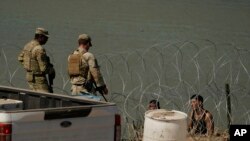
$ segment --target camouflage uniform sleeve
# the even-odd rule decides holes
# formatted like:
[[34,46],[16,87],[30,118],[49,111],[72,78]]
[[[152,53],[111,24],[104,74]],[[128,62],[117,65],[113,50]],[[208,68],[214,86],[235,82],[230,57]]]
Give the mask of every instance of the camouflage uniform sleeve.
[[46,53],[45,49],[44,49],[40,47],[37,49],[35,49],[35,54],[39,67],[41,72],[47,74],[49,70],[49,64],[50,64],[48,59],[48,55],[47,57]]
[[104,81],[101,73],[96,59],[92,53],[85,53],[84,55],[86,58],[87,62],[89,66],[89,70],[95,82],[97,87],[104,86],[105,84],[105,82]]
[[18,57],[18,61],[23,65],[23,64],[24,58],[23,60],[24,56],[24,51],[22,50],[19,55]]

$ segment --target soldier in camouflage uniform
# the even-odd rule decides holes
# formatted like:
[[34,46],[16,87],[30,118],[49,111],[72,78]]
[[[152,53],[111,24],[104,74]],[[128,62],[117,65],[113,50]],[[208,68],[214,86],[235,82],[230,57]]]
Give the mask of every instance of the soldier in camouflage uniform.
[[21,63],[26,71],[26,79],[28,82],[30,88],[35,91],[44,92],[53,92],[52,88],[52,84],[48,84],[48,81],[46,77],[47,73],[52,81],[55,77],[55,71],[52,64],[51,65],[49,57],[46,54],[45,49],[41,46],[43,45],[47,42],[48,38],[48,31],[43,28],[37,28],[35,32],[35,38],[26,44],[21,52],[18,57],[18,59]]
[[[102,94],[108,94],[108,90],[106,86],[99,68],[97,61],[95,57],[92,53],[88,52],[89,48],[92,46],[91,39],[87,34],[80,34],[78,40],[79,47],[72,53],[74,54],[69,55],[68,62],[68,71],[70,78],[70,80],[72,85],[71,92],[72,90],[72,95],[77,95],[82,94],[84,95],[95,94],[95,91],[99,91]],[[91,98],[93,97],[88,97]]]

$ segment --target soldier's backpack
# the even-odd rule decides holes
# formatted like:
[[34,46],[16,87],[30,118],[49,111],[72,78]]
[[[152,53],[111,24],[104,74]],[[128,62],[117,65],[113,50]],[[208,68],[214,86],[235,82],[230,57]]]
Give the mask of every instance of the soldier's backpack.
[[80,68],[82,64],[81,57],[81,55],[79,54],[70,54],[68,58],[68,73],[71,77],[72,76],[80,75]]
[[23,61],[23,63],[24,61],[23,66],[26,71],[31,71],[35,72],[40,70],[39,69],[38,63],[35,59],[35,58],[32,57],[32,51],[37,47],[33,44],[29,46],[23,50],[24,52]]
[[23,59],[23,66],[26,71],[38,72],[40,71],[38,62],[37,61],[33,56],[32,58],[32,52],[36,47],[37,46],[33,47],[35,46],[29,46],[29,47],[23,50],[24,54]]
[[85,75],[86,72],[87,74],[86,70],[88,67],[86,63],[87,62],[82,62],[84,61],[82,56],[83,56],[84,53],[80,53],[80,52],[76,54],[73,54],[75,53],[69,55],[68,60],[68,72],[69,76],[72,76]]

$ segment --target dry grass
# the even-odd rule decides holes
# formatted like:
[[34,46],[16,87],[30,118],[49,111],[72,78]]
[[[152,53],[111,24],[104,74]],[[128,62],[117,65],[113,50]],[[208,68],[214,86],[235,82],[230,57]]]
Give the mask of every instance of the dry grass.
[[[221,131],[217,128],[216,127],[215,132],[213,136],[200,136],[196,135],[196,136],[187,135],[186,141],[229,141],[229,136],[228,131]],[[127,129],[129,130],[130,134],[130,138],[128,139],[122,139],[122,141],[143,141],[143,126],[141,125],[135,125],[134,123],[132,124],[127,124],[128,128]]]
[[188,139],[185,141],[228,141],[229,137],[228,139],[228,136],[218,136],[204,137],[199,136],[191,137],[190,136],[186,138]]
[[[212,136],[208,137],[202,136],[187,136],[187,140],[185,141],[228,141],[229,139],[229,135],[218,135],[220,136],[216,135],[218,136]],[[133,139],[125,139],[127,140],[123,139],[122,141],[143,141],[143,137],[142,133],[137,133],[137,137],[136,137]]]
[[[222,136],[213,136],[209,137],[199,136],[187,136],[187,140],[185,141],[229,141],[229,137],[228,135],[224,136],[224,135]],[[122,139],[122,141],[143,141],[143,137],[141,136],[138,137],[133,139]]]

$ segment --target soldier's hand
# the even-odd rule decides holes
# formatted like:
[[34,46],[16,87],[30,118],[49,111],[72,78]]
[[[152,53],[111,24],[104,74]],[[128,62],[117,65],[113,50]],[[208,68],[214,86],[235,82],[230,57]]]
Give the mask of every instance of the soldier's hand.
[[106,86],[103,90],[103,94],[107,95],[108,94],[108,90]]
[[107,85],[102,85],[104,86],[97,87],[96,89],[99,93],[107,95],[108,94],[108,90],[106,86]]

